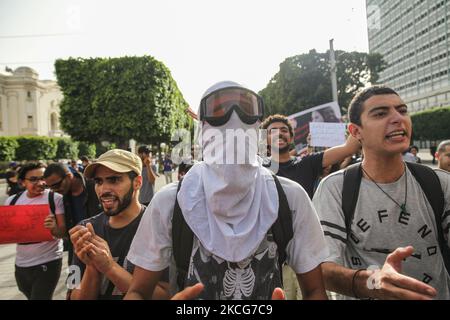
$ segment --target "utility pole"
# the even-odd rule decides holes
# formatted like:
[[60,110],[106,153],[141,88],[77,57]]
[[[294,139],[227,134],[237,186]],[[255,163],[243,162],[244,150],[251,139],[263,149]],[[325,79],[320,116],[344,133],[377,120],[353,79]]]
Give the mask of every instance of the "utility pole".
[[337,70],[336,66],[335,51],[334,53],[333,43],[334,39],[330,39],[330,67],[331,75],[332,91],[333,101],[338,102],[337,82],[337,78],[336,73]]

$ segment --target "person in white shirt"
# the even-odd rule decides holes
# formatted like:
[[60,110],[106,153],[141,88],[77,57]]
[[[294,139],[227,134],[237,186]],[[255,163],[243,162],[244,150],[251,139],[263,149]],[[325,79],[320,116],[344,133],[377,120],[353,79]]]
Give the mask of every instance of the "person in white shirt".
[[64,209],[62,199],[62,195],[55,193],[49,195],[50,191],[46,189],[44,178],[45,165],[41,163],[28,163],[21,168],[18,176],[21,183],[24,187],[26,191],[10,197],[6,200],[5,205],[35,205],[50,204],[53,198],[55,209],[53,213],[49,208],[49,213],[44,222],[44,227],[50,230],[55,240],[33,243],[20,243],[17,245],[15,266],[15,277],[19,290],[30,300],[51,300],[60,276],[62,263],[63,249],[63,243],[61,239],[65,234],[65,230]]

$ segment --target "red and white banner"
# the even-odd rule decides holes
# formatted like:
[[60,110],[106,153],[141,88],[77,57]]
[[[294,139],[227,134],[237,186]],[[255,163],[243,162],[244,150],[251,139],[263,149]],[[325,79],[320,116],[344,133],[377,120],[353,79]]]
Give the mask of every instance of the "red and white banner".
[[44,228],[44,220],[49,214],[50,210],[49,205],[16,205],[12,206],[0,206],[0,244],[17,243],[23,243],[47,241],[53,240],[53,237],[48,229]]

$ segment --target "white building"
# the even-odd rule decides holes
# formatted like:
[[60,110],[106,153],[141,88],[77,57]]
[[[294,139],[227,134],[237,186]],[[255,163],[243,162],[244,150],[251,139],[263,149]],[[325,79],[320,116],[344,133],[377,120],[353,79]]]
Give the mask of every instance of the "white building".
[[38,73],[29,67],[20,67],[10,74],[4,74],[0,73],[0,136],[21,136],[26,135],[39,136],[58,137],[64,135],[60,129],[59,118],[59,105],[63,97],[59,87],[55,81],[38,79]]
[[368,25],[369,47],[370,53],[381,53],[389,66],[381,73],[379,82],[387,85],[396,90],[410,107],[410,111],[415,112],[434,107],[445,106],[450,106],[450,0],[366,0]]

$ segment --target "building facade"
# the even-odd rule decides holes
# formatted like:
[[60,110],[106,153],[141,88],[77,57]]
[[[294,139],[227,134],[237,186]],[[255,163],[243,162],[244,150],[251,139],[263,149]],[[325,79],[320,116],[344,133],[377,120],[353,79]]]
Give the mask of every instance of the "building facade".
[[369,43],[369,52],[382,54],[387,64],[387,68],[382,72],[379,82],[394,88],[408,104],[411,112],[416,112],[435,107],[450,106],[450,30],[449,26],[450,20],[450,0],[366,0]]
[[56,82],[48,80],[39,80],[37,72],[28,67],[20,67],[9,74],[0,74],[0,136],[22,136],[24,135],[58,137],[63,136],[59,121],[59,105],[62,100],[63,96]]

